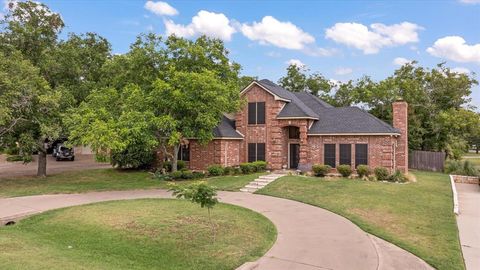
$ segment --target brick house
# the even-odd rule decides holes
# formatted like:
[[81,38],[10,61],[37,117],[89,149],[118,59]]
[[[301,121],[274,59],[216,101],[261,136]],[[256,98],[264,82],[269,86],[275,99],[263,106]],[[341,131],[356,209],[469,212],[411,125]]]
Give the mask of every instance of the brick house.
[[270,169],[277,170],[283,168],[309,170],[313,164],[328,164],[334,168],[341,164],[348,164],[354,168],[361,164],[366,164],[373,168],[380,166],[387,167],[390,171],[397,170],[408,172],[407,108],[407,103],[403,101],[393,102],[393,127],[370,114],[356,107],[334,107],[307,92],[290,92],[268,80],[254,81],[240,92],[247,102],[244,108],[234,115],[225,115],[213,132],[215,139],[206,145],[200,145],[196,140],[189,140],[189,144],[181,148],[178,155],[180,160],[185,160],[191,170],[202,170],[212,164],[220,164],[224,166],[234,166],[244,162],[259,160],[266,160]]

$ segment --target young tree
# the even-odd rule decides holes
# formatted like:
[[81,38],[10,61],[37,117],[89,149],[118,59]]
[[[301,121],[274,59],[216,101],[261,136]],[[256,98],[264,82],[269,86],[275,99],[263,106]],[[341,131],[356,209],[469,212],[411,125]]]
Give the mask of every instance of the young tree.
[[169,189],[176,198],[182,198],[198,204],[202,208],[206,207],[208,211],[208,215],[212,230],[213,240],[215,243],[215,237],[216,233],[215,226],[212,221],[211,216],[211,210],[218,202],[216,188],[208,185],[205,181],[201,181],[185,186],[181,186],[174,184],[170,184]]
[[30,61],[23,59],[20,53],[12,53],[8,57],[0,52],[0,145],[7,148],[12,148],[16,150],[25,162],[31,161],[31,155],[34,151],[38,151],[38,176],[46,176],[46,153],[45,140],[50,139],[57,138],[60,130],[59,121],[60,117],[59,110],[59,106],[61,99],[61,93],[51,89],[46,81],[41,77],[37,68],[33,67]]

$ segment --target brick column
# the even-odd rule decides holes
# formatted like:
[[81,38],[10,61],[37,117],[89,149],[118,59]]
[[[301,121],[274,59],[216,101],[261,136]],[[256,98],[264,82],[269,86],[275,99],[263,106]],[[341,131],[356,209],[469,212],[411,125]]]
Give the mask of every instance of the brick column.
[[397,139],[397,144],[395,156],[395,168],[403,172],[404,173],[408,173],[408,103],[402,100],[398,100],[392,104],[393,108],[393,126],[400,130],[400,135]]
[[308,125],[308,121],[305,122],[307,122],[306,124],[299,127],[300,135],[300,143],[299,156],[300,156],[299,160],[299,164],[306,165],[308,162],[308,153],[307,134],[308,130],[307,125]]

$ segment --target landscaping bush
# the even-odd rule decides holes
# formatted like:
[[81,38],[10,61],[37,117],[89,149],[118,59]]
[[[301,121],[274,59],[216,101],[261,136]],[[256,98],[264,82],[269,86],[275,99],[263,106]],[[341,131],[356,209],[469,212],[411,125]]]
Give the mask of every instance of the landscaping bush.
[[479,172],[472,163],[468,160],[465,160],[463,164],[463,171],[465,175],[470,176],[478,176],[479,174]]
[[374,173],[377,179],[377,180],[382,181],[388,180],[389,176],[389,173],[387,169],[383,167],[378,167],[374,169]]
[[462,175],[471,176],[478,176],[479,172],[471,162],[467,160],[466,161],[454,160],[447,160],[445,163],[444,169],[445,173],[450,174]]
[[234,174],[234,169],[235,168],[228,166],[224,168],[224,170],[223,174],[226,175],[230,175]]
[[344,177],[348,177],[352,174],[352,170],[350,165],[339,165],[337,169],[338,172]]
[[358,177],[364,178],[362,177],[367,177],[371,174],[371,170],[370,170],[369,166],[365,165],[359,165],[356,170],[358,175],[360,176]]
[[191,174],[193,174],[193,179],[201,179],[205,178],[205,173],[199,171],[195,171]]
[[183,170],[181,171],[182,173],[182,179],[193,179],[194,177],[193,172],[189,170]]
[[209,175],[212,176],[219,176],[223,174],[224,174],[224,168],[220,165],[212,165],[207,168],[207,170]]
[[186,162],[182,160],[178,160],[177,163],[177,170],[182,170],[186,168]]
[[175,180],[181,179],[183,175],[183,172],[181,171],[177,171],[170,173],[170,177]]
[[150,168],[152,164],[155,159],[155,155],[154,151],[146,151],[143,145],[132,144],[128,146],[126,150],[122,151],[112,151],[110,157],[110,163],[115,167],[126,169],[145,169]]
[[251,163],[241,163],[240,166],[240,168],[243,174],[247,174],[255,172],[255,166]]
[[406,182],[407,178],[405,176],[401,171],[397,170],[392,174],[393,175],[388,176],[388,181],[393,182],[397,182],[401,183]]
[[234,171],[233,174],[236,175],[241,174],[242,173],[242,169],[241,171],[240,167],[234,167]]
[[312,166],[312,170],[315,176],[322,177],[323,177],[330,171],[331,167],[328,165],[324,165],[316,164]]
[[266,170],[267,166],[267,162],[265,161],[257,161],[250,163],[255,167],[255,171],[258,172],[262,172]]
[[169,161],[164,161],[162,164],[162,168],[165,169],[166,172],[171,172],[172,170],[172,163]]

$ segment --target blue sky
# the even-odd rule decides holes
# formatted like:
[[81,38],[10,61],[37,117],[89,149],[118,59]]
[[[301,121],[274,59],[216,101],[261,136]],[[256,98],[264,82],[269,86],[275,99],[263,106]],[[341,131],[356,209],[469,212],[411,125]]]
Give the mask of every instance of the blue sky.
[[[42,2],[63,16],[66,26],[63,35],[69,32],[80,33],[90,31],[95,32],[107,38],[112,44],[114,53],[124,53],[139,33],[152,31],[159,34],[174,33],[190,38],[203,34],[222,38],[230,51],[232,59],[242,65],[244,75],[251,75],[276,81],[285,74],[288,61],[300,62],[312,70],[320,72],[328,78],[343,81],[369,75],[375,79],[382,79],[392,74],[399,64],[406,60],[417,60],[421,66],[432,67],[445,60],[448,66],[463,72],[475,72],[478,81],[480,70],[480,0],[406,1],[178,1],[106,1],[78,0],[60,1],[46,0]],[[480,87],[475,87],[472,96],[474,105],[480,108]]]

